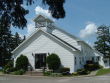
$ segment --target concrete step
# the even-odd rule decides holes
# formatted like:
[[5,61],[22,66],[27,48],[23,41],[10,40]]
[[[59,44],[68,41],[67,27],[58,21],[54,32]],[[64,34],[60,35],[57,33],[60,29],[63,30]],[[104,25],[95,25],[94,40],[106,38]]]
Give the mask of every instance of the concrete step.
[[93,71],[89,74],[92,75],[97,75],[95,74],[99,71],[97,70]]

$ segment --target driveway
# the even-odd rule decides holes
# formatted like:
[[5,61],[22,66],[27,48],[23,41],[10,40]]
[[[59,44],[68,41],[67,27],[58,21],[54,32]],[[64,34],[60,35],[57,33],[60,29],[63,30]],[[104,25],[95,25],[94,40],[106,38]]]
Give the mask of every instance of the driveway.
[[104,76],[90,77],[58,77],[60,78],[54,77],[34,77],[20,76],[0,76],[0,83],[110,83],[110,76]]

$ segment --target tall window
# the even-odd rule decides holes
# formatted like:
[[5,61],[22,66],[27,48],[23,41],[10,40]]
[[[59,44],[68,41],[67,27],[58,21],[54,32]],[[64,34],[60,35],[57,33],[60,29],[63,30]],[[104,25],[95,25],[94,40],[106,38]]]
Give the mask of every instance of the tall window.
[[81,57],[79,57],[80,63],[81,64],[82,60],[81,62]]
[[75,56],[75,66],[77,63],[77,58]]
[[82,61],[84,64],[85,59],[84,61],[84,57],[82,57]]

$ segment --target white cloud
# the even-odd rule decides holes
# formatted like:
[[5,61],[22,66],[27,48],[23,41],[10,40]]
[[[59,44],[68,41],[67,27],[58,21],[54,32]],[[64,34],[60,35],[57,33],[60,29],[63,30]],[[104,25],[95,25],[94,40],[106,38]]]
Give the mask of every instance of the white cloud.
[[32,22],[28,24],[27,27],[27,36],[29,36],[31,34],[36,30],[34,22]]
[[49,18],[54,21],[56,20],[54,19],[53,19],[50,12],[48,12],[50,11],[42,8],[43,7],[38,6],[35,8],[35,12],[37,16],[38,15],[40,14]]
[[[47,17],[52,20],[55,21],[55,19],[53,19],[50,12],[49,11],[49,10],[44,9],[39,6],[38,5],[35,9],[36,16],[37,15],[39,15],[40,14]],[[27,26],[27,35],[25,36],[28,36],[33,33],[36,29],[35,26],[35,24],[32,20]],[[29,18],[29,20],[30,20],[30,19]]]
[[24,37],[24,35],[20,33],[18,33],[21,38],[23,39]]
[[80,36],[79,34],[80,38],[87,38],[92,36],[96,34],[97,29],[97,25],[95,23],[89,22],[88,22],[85,28],[80,31]]
[[93,44],[89,41],[85,41],[86,43],[92,47],[93,47]]

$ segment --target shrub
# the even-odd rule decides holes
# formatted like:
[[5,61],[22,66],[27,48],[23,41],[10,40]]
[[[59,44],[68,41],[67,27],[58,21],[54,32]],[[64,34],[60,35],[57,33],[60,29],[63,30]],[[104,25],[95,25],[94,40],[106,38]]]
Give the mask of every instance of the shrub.
[[50,76],[51,74],[51,72],[49,71],[45,72],[43,72],[43,75],[46,76]]
[[79,73],[75,72],[73,73],[72,74],[72,75],[77,76],[79,75],[77,74]]
[[85,65],[84,66],[84,67],[86,70],[93,71],[101,68],[101,66],[97,63],[89,63]]
[[58,70],[61,64],[60,59],[58,56],[59,55],[53,54],[52,54],[48,56],[47,57],[46,61],[50,70],[51,68],[53,71]]
[[60,70],[61,74],[63,72],[70,72],[70,68],[66,67],[62,67]]
[[11,74],[18,75],[23,75],[25,72],[25,70],[21,69],[16,71],[15,71]]
[[91,72],[85,69],[78,69],[77,72],[79,75],[86,75],[90,73]]
[[60,70],[60,71],[62,74],[63,75],[70,75],[70,68],[64,67],[63,66]]
[[16,69],[14,68],[13,67],[13,61],[10,61],[4,66],[3,71],[5,73],[9,73],[14,71]]
[[16,63],[16,69],[19,70],[21,69],[26,70],[28,69],[28,66],[29,62],[27,57],[23,55],[21,55],[21,56],[17,58]]

